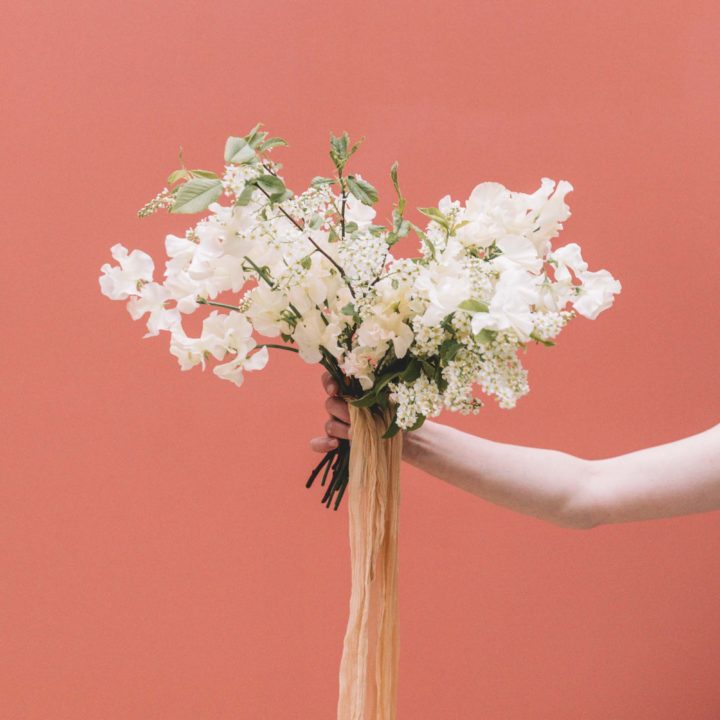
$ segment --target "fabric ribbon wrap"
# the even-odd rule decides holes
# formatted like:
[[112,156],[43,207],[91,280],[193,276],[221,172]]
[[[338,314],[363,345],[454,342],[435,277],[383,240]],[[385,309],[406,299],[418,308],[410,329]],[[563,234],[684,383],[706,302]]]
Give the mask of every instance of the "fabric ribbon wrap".
[[353,434],[350,449],[348,491],[349,530],[352,583],[348,624],[344,640],[339,681],[338,720],[396,720],[398,661],[398,635],[397,620],[398,598],[398,521],[400,490],[399,484],[403,434],[399,432],[389,439],[382,438],[392,416],[392,408],[384,410],[382,416],[348,404]]

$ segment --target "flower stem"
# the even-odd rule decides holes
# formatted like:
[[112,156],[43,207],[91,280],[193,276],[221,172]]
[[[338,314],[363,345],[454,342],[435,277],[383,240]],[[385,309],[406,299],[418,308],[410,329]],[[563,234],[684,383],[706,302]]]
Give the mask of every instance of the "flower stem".
[[[347,285],[353,297],[355,297],[354,291],[351,285],[348,281],[343,268],[314,241],[307,233],[305,236],[318,251],[329,260],[330,263],[336,268]],[[279,204],[276,205],[279,211],[301,232],[305,233],[305,228],[294,218]],[[270,198],[270,195],[262,186],[256,185],[267,198]],[[271,174],[276,176],[276,173],[263,163],[263,167]],[[345,195],[343,197],[343,206],[344,208]],[[344,209],[343,211],[343,219],[344,217]],[[343,235],[344,237],[344,228]],[[344,218],[343,223],[344,226]]]
[[199,304],[203,304],[222,308],[235,311],[240,311],[239,307],[223,303],[212,301],[202,298],[197,298],[196,302]]
[[255,346],[255,347],[259,348],[263,347],[279,349],[290,351],[295,353],[299,352],[297,348],[292,347],[285,345],[276,344],[268,343],[262,343]]

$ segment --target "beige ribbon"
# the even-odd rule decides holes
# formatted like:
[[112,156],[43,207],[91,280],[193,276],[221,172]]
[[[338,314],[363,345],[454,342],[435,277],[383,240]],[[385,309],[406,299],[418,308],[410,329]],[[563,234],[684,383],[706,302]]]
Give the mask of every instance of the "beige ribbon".
[[348,503],[352,586],[349,616],[340,667],[338,713],[338,720],[396,720],[396,707],[398,664],[398,639],[397,616],[398,594],[398,552],[397,548],[402,432],[384,441],[382,436],[390,421],[392,410],[385,410],[383,418],[373,414],[368,410],[348,404],[353,432],[349,460]]

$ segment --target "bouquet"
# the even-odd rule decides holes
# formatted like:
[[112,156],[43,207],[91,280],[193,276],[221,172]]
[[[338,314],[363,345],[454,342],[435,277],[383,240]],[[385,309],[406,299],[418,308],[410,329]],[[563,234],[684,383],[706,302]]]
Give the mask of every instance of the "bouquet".
[[[395,628],[394,621],[396,504],[401,431],[413,431],[443,410],[477,414],[483,402],[475,391],[494,398],[502,408],[511,408],[530,388],[519,354],[530,342],[548,346],[577,314],[593,319],[610,306],[622,286],[607,270],[590,271],[576,243],[552,247],[570,212],[564,197],[573,189],[571,183],[543,178],[534,193],[515,192],[494,181],[478,183],[464,203],[444,195],[435,207],[417,208],[425,220],[422,228],[405,216],[406,201],[399,186],[397,162],[389,169],[396,200],[387,224],[376,223],[376,187],[347,166],[363,140],[352,143],[347,134],[329,137],[333,175],[315,177],[300,194],[287,188],[273,153],[287,142],[255,127],[246,136],[227,139],[222,174],[183,166],[169,175],[167,186],[138,213],[142,218],[164,208],[171,213],[204,213],[182,236],[166,235],[163,281],[154,280],[154,262],[147,253],[115,244],[110,251],[117,264],[101,266],[100,288],[108,298],[126,301],[132,319],[146,319],[146,337],[168,332],[170,350],[184,370],[213,363],[213,374],[240,387],[246,373],[266,367],[270,351],[294,351],[307,363],[319,363],[333,376],[350,405],[357,451],[344,439],[311,471],[308,487],[320,476],[325,506],[337,509],[349,484],[357,477],[357,495],[350,509],[353,594],[341,674],[340,716],[359,717],[370,707],[378,718],[394,717]],[[374,685],[366,698],[367,659],[362,640],[373,582],[380,583],[378,633]],[[186,335],[182,318],[203,306],[207,311],[199,338]],[[418,239],[419,253],[413,257],[395,256],[396,243],[412,234]]]

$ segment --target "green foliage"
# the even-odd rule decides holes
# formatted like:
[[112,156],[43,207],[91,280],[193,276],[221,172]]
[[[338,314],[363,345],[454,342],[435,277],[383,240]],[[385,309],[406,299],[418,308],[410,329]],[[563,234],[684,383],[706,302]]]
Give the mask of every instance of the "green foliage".
[[245,206],[249,204],[255,191],[256,191],[257,187],[254,183],[247,183],[240,194],[236,199],[235,206]]
[[192,176],[189,170],[182,168],[172,172],[167,179],[167,184],[171,185],[181,180],[190,180]]
[[194,178],[181,185],[175,197],[175,201],[170,209],[170,213],[187,214],[201,212],[207,209],[210,204],[218,199],[222,191],[222,182],[218,179]]
[[449,219],[437,208],[416,208],[422,213],[437,223],[449,233],[451,228]]
[[259,144],[257,148],[259,153],[265,152],[275,147],[282,146],[287,146],[288,144],[284,139],[277,137],[272,137],[265,140]]
[[225,162],[233,164],[244,164],[256,160],[257,156],[255,151],[245,138],[231,136],[227,139],[225,147],[224,156]]
[[325,185],[329,185],[333,184],[338,181],[334,178],[319,176],[315,176],[311,181],[310,185],[315,188],[321,187]]
[[188,172],[194,177],[200,177],[210,179],[217,179],[218,175],[215,172],[197,169],[198,170],[192,170]]
[[536,342],[541,344],[547,347],[551,347],[555,346],[555,342],[548,340],[543,339],[537,336],[534,332],[530,334],[530,338]]
[[486,328],[483,328],[481,331],[473,336],[476,341],[481,344],[488,344],[494,341],[497,336],[497,331]]
[[483,302],[473,299],[469,299],[462,302],[458,305],[458,308],[464,310],[475,313],[480,312],[488,312],[489,308],[487,304]]
[[371,184],[364,180],[350,174],[347,179],[348,188],[353,195],[365,205],[372,205],[378,201],[378,194],[376,190]]
[[363,136],[350,147],[350,141],[347,132],[344,132],[342,136],[337,137],[332,134],[330,136],[330,157],[337,170],[339,175],[342,175],[344,169],[349,159],[357,150],[360,145],[364,140]]
[[398,197],[398,206],[397,208],[401,217],[404,212],[406,202],[404,197],[403,197],[399,186],[398,177],[398,162],[396,161],[391,167],[391,177],[396,193]]
[[462,346],[462,343],[452,338],[444,341],[439,348],[439,352],[441,364],[446,365],[453,360]]

